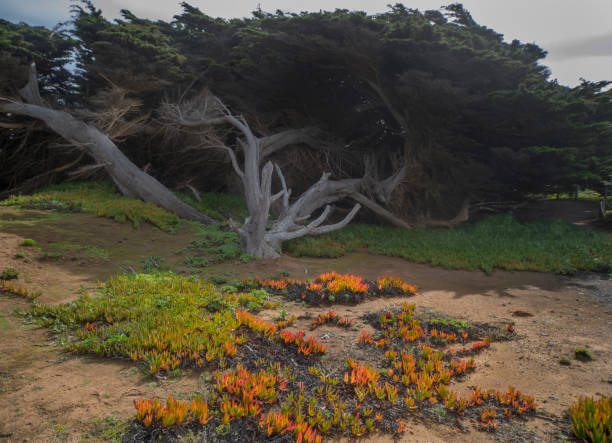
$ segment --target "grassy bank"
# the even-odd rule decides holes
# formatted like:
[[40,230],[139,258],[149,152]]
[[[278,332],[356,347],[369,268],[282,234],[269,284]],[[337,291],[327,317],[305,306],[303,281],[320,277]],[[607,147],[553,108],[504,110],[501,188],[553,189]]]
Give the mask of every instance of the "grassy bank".
[[528,270],[546,272],[569,273],[580,271],[609,271],[612,266],[612,235],[575,227],[561,221],[540,222],[523,225],[510,216],[501,215],[490,217],[472,224],[449,229],[421,229],[407,230],[389,227],[355,224],[325,236],[300,238],[287,243],[284,251],[295,256],[322,257],[337,257],[351,251],[362,249],[375,253],[404,258],[411,261],[456,269],[481,270],[490,273],[496,268],[512,270]]
[[[174,231],[180,220],[177,216],[153,204],[119,194],[113,184],[109,182],[80,182],[78,183],[66,183],[45,188],[33,195],[13,196],[0,202],[0,206],[15,206],[31,209],[46,209],[69,212],[86,212],[113,219],[120,222],[130,221],[136,227],[145,222],[150,223],[165,231],[170,232]],[[222,221],[229,217],[241,218],[246,212],[244,202],[241,196],[215,193],[201,193],[199,202],[192,194],[178,193],[179,197],[205,214]]]

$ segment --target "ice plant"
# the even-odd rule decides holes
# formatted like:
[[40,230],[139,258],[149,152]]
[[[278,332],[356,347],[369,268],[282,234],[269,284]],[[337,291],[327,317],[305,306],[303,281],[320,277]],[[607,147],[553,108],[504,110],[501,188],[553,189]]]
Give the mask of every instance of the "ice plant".
[[181,426],[193,420],[198,422],[202,425],[206,424],[211,418],[209,414],[208,404],[198,397],[194,398],[191,403],[175,400],[170,396],[163,405],[157,398],[149,400],[140,399],[134,401],[134,405],[137,411],[136,420],[144,424],[145,427],[168,428],[175,426]]
[[320,315],[312,321],[311,329],[315,329],[320,326],[324,324],[330,323],[335,324],[341,327],[350,328],[354,323],[355,319],[349,319],[341,317],[333,311],[330,310],[326,313]]
[[376,283],[378,290],[393,289],[399,290],[403,294],[408,295],[412,295],[416,293],[417,287],[406,283],[400,278],[386,275],[388,276],[379,277],[376,281]]
[[607,443],[612,441],[612,397],[604,397],[596,400],[588,397],[580,397],[577,403],[573,404],[570,409],[570,413],[572,421],[571,431],[577,438],[594,443]]
[[236,310],[236,318],[239,322],[239,326],[244,325],[253,330],[257,332],[262,333],[265,337],[269,339],[273,339],[278,329],[278,326],[272,323],[269,323],[264,320],[253,315],[247,311],[241,310]]
[[337,275],[334,279],[329,281],[326,285],[326,289],[332,294],[337,294],[346,291],[356,293],[364,293],[368,292],[369,287],[364,281],[362,277],[353,275]]
[[283,341],[286,344],[292,344],[297,346],[297,352],[305,355],[325,353],[326,346],[318,342],[315,338],[311,337],[304,339],[305,334],[303,331],[299,331],[295,334],[288,330],[284,330],[279,333],[279,340]]
[[268,280],[254,279],[241,281],[246,288],[255,285],[280,295],[291,298],[305,300],[314,304],[339,302],[342,303],[353,303],[358,302],[367,296],[385,296],[412,295],[416,293],[416,287],[408,284],[396,277],[386,276],[373,281],[367,281],[361,276],[349,274],[342,274],[332,271],[320,275],[313,280],[302,282],[295,280],[284,279],[276,280]]
[[9,280],[0,279],[0,294],[15,295],[27,298],[33,300],[40,296],[42,294],[39,292],[31,292],[24,288],[19,286],[15,286],[13,282]]
[[[437,404],[458,416],[479,417],[483,429],[494,431],[497,421],[526,415],[536,410],[535,400],[511,387],[505,391],[485,390],[475,386],[469,396],[463,398],[451,390],[452,380],[475,369],[474,354],[491,346],[492,338],[466,344],[469,334],[450,323],[420,322],[415,315],[415,306],[410,304],[375,314],[368,319],[373,330],[361,331],[359,352],[374,357],[368,364],[348,358],[344,380],[337,378],[326,361],[303,358],[325,352],[325,346],[302,331],[286,329],[291,320],[271,323],[249,312],[267,305],[267,297],[256,293],[221,293],[201,282],[171,275],[150,276],[117,276],[108,285],[101,300],[85,298],[67,307],[34,308],[45,322],[61,319],[64,324],[75,324],[77,338],[71,345],[75,351],[126,357],[147,363],[152,374],[190,365],[200,367],[207,365],[213,370],[215,389],[207,395],[208,403],[198,398],[188,402],[155,399],[135,401],[136,419],[144,433],[151,437],[180,426],[198,431],[215,416],[215,425],[227,425],[240,418],[251,426],[258,423],[262,439],[283,436],[301,442],[321,442],[322,435],[359,437],[367,433],[390,429],[396,419],[398,432],[402,431],[410,414]],[[329,273],[307,283],[286,280],[277,284],[262,280],[250,282],[251,286],[265,284],[266,288],[299,297],[301,293],[329,302],[334,300],[334,287],[341,299],[359,300],[370,296],[396,294],[401,284],[389,276],[369,282],[357,276]],[[312,320],[312,328],[328,323],[347,327],[351,322],[329,309]],[[455,340],[463,343],[453,350],[447,346]],[[359,285],[368,286],[367,292],[360,293],[348,288],[360,290]],[[388,420],[383,419],[383,411],[389,409]]]

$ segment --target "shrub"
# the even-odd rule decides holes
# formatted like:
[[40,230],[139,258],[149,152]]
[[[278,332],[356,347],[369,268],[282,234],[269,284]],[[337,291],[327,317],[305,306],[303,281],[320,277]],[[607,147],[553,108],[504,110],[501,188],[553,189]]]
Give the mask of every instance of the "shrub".
[[592,360],[592,355],[590,351],[588,349],[584,348],[576,348],[575,351],[575,358],[581,361],[588,361]]
[[32,239],[27,238],[22,241],[21,246],[30,247],[36,246],[37,245],[36,241]]
[[7,268],[6,270],[1,273],[0,274],[0,280],[10,280],[17,279],[19,275],[19,272],[12,268]]

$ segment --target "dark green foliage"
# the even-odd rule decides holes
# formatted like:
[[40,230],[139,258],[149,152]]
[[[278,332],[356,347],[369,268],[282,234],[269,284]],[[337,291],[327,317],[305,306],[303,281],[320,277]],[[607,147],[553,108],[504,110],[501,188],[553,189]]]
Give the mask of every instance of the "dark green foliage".
[[33,62],[37,63],[37,68],[43,90],[56,95],[61,95],[64,99],[72,94],[69,89],[72,77],[66,66],[70,59],[71,53],[75,45],[75,41],[64,28],[58,25],[56,29],[52,30],[39,26],[31,26],[25,23],[16,24],[0,19],[0,90],[4,94],[11,94],[24,85],[27,80],[29,64]]
[[[430,214],[438,219],[454,214],[464,200],[479,201],[518,200],[528,194],[567,191],[578,184],[596,189],[612,174],[612,94],[607,82],[585,82],[573,89],[548,81],[548,69],[539,63],[547,52],[532,43],[504,42],[502,35],[480,24],[459,3],[434,11],[420,11],[397,4],[378,16],[345,10],[296,14],[255,12],[251,19],[215,19],[189,4],[170,22],[146,20],[123,9],[121,19],[108,22],[90,0],[75,5],[72,35],[0,21],[0,51],[22,64],[29,56],[49,62],[50,69],[41,61],[40,72],[45,88],[59,102],[96,110],[111,106],[99,96],[113,85],[124,89],[126,98],[138,104],[128,117],[144,116],[142,133],[120,137],[121,148],[138,165],[148,165],[152,174],[163,182],[184,190],[188,184],[199,190],[234,189],[225,152],[203,148],[199,136],[161,127],[156,112],[163,100],[180,101],[208,88],[248,121],[260,136],[290,128],[315,127],[322,145],[337,147],[329,152],[282,151],[276,159],[283,167],[295,196],[319,177],[322,170],[331,171],[335,177],[362,176],[364,155],[374,156],[381,178],[398,168],[402,156],[409,165],[406,180],[387,205],[394,213],[407,218]],[[53,166],[68,163],[55,152],[22,152],[23,157],[6,157],[10,173],[0,187],[14,185]],[[219,219],[243,215],[242,205],[236,201],[222,209],[213,196],[203,195],[202,207]],[[77,76],[70,84],[64,64],[71,48],[76,48]],[[49,159],[43,166],[35,165],[17,161],[33,157]],[[17,144],[14,131],[1,130],[6,139]],[[50,139],[27,146],[47,146]],[[293,167],[308,160],[309,168]],[[331,248],[327,255],[338,255],[338,248]],[[44,180],[61,180],[61,173]],[[236,134],[228,133],[229,144]]]
[[189,257],[185,259],[184,259],[182,263],[188,266],[193,267],[205,267],[209,265],[209,261],[207,257],[201,256],[196,256],[192,257]]
[[[73,87],[74,77],[66,65],[70,58],[76,42],[64,26],[59,25],[53,30],[38,26],[31,26],[25,23],[16,24],[0,19],[0,96],[9,98],[18,97],[18,90],[24,86],[28,79],[29,67],[32,62],[36,63],[42,98],[54,105],[58,103],[66,104],[75,102],[77,94]],[[0,164],[2,168],[0,175],[0,195],[5,188],[21,184],[28,179],[74,160],[74,156],[55,150],[53,154],[47,150],[47,146],[58,141],[58,137],[48,131],[33,131],[32,120],[1,114],[0,123],[6,123],[8,127],[0,126]],[[55,178],[48,175],[44,179]],[[31,185],[37,185],[35,180]]]
[[97,89],[109,88],[109,82],[139,93],[158,93],[173,80],[179,80],[181,76],[181,65],[185,58],[178,53],[169,34],[170,24],[138,18],[125,8],[121,12],[123,18],[110,22],[103,17],[101,10],[95,8],[92,2],[84,1],[82,6],[76,5],[74,9],[74,34],[79,38],[79,46],[77,54],[77,64],[82,74],[80,81],[83,92],[87,95],[94,95]]
[[148,256],[144,258],[142,268],[144,272],[149,273],[155,273],[163,271],[167,269],[163,263],[164,259],[159,256]]

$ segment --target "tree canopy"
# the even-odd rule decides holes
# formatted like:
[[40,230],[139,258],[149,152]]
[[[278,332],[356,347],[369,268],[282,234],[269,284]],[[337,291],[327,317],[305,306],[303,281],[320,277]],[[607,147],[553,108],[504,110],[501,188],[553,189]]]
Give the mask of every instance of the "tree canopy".
[[[72,24],[52,30],[0,21],[0,79],[4,96],[26,81],[14,74],[35,60],[47,100],[81,111],[100,127],[130,127],[114,140],[134,163],[150,170],[163,181],[177,188],[186,183],[201,189],[228,189],[232,168],[226,156],[201,144],[191,131],[169,130],[160,120],[159,111],[166,102],[180,102],[207,88],[224,101],[235,114],[243,114],[259,137],[285,130],[307,128],[318,143],[300,144],[276,154],[292,187],[302,189],[324,170],[330,170],[337,179],[363,175],[368,164],[381,176],[387,176],[403,164],[407,170],[401,185],[394,191],[390,207],[404,218],[454,214],[466,198],[473,202],[518,200],[531,193],[566,190],[576,185],[595,186],[612,175],[612,95],[607,82],[584,82],[573,89],[549,80],[549,70],[541,63],[547,53],[534,43],[505,42],[502,35],[480,24],[458,3],[437,10],[421,11],[397,4],[377,15],[345,10],[298,14],[254,12],[250,19],[216,19],[188,4],[170,22],[147,20],[123,9],[121,19],[109,22],[90,0],[74,7]],[[67,160],[46,147],[49,162],[37,167],[19,168],[32,150],[18,150],[28,130],[7,127],[11,117],[3,117],[2,139],[6,141],[0,157],[12,173],[0,182],[0,187],[14,186]],[[224,137],[236,138],[230,130]],[[67,67],[74,56],[74,68]]]

